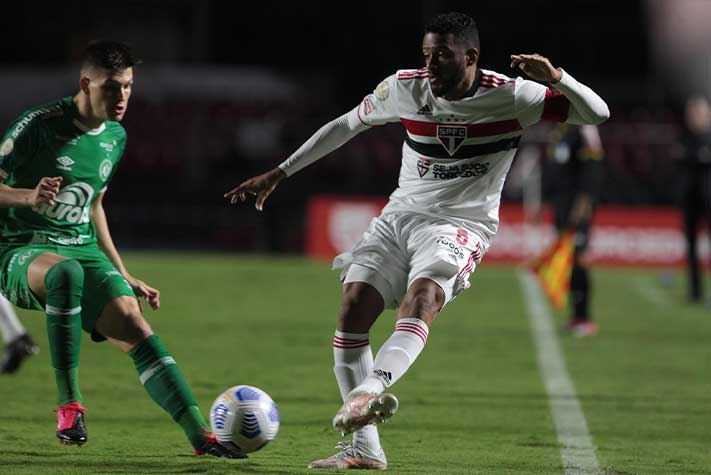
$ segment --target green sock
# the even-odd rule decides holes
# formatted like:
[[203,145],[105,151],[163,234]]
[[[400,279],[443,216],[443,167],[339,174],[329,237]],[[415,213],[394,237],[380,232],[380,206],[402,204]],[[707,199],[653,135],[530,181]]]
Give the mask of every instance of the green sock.
[[46,310],[47,316],[46,323],[52,364],[54,368],[57,388],[57,402],[59,406],[72,402],[82,403],[82,396],[79,388],[78,371],[81,342],[81,300],[83,289],[84,272],[80,264],[74,260],[64,260],[51,267],[45,275],[45,284],[47,293]]
[[181,427],[194,448],[199,448],[204,444],[206,437],[212,433],[197,407],[197,403],[189,387],[177,365],[156,335],[152,335],[141,342],[129,353],[134,362],[141,382],[152,399],[169,414]]

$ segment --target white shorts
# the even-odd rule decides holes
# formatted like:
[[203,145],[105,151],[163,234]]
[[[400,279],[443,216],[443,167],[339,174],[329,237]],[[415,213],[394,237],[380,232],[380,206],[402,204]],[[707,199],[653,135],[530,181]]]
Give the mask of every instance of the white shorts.
[[334,269],[341,270],[342,283],[365,282],[376,288],[384,299],[386,308],[398,308],[412,282],[420,278],[432,279],[444,290],[447,304],[460,292],[469,287],[469,277],[481,259],[485,250],[479,236],[471,231],[439,218],[411,213],[387,213],[373,219],[364,235],[351,251],[337,256],[333,264]]

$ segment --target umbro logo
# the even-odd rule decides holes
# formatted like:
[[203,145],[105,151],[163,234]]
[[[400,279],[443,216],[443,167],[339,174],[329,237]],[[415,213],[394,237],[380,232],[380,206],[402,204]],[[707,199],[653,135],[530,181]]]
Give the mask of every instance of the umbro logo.
[[416,113],[417,115],[426,116],[432,116],[432,112],[429,106],[430,105],[425,104],[424,106],[419,109]]
[[56,159],[57,163],[57,168],[63,170],[67,171],[71,171],[72,170],[71,166],[76,162],[74,160],[67,156],[63,156]]

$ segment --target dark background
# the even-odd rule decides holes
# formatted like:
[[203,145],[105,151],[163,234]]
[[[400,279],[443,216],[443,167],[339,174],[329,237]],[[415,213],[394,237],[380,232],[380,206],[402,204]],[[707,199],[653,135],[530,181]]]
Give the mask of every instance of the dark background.
[[[102,3],[85,1],[29,2],[7,6],[0,24],[0,82],[0,118],[7,125],[25,108],[76,92],[76,62],[89,39],[112,38],[132,44],[145,63],[137,68],[134,93],[124,123],[129,136],[127,152],[106,198],[111,229],[122,247],[208,248],[298,252],[303,248],[304,210],[309,197],[320,192],[386,196],[396,186],[403,130],[395,123],[364,134],[282,185],[261,214],[248,207],[230,208],[223,202],[222,193],[252,175],[276,166],[324,123],[351,109],[384,78],[399,69],[421,67],[420,46],[423,24],[435,13],[457,10],[473,15],[479,25],[482,49],[480,66],[515,76],[509,68],[509,54],[539,52],[597,91],[609,103],[613,118],[600,128],[607,153],[604,204],[673,205],[676,199],[673,151],[681,129],[680,104],[687,91],[672,79],[653,53],[649,2],[574,0],[565,3],[539,0],[496,2],[472,1],[375,2],[293,2],[145,1]],[[544,148],[549,128],[543,126],[528,133],[525,140]],[[520,190],[508,186],[503,199],[520,200]]]

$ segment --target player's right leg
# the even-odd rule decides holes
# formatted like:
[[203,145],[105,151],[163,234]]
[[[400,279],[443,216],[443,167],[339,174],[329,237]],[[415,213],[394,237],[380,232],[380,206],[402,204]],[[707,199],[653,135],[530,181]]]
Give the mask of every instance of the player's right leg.
[[0,374],[11,374],[17,371],[24,360],[40,350],[19,320],[13,308],[12,304],[0,295],[0,330],[5,345],[0,370]]
[[[379,291],[370,284],[363,282],[344,283],[338,326],[333,339],[334,371],[343,401],[347,399],[350,392],[370,374],[373,364],[373,354],[369,342],[369,330],[384,309],[384,301]],[[380,443],[377,428],[373,425],[368,425],[354,433],[352,441],[345,442],[338,444],[339,452],[332,456],[310,463],[309,468],[337,469],[342,468],[375,469],[386,469],[387,462]]]
[[107,338],[115,345],[130,356],[134,363],[141,383],[151,399],[170,415],[183,430],[198,456],[205,454],[225,458],[246,458],[245,454],[231,450],[219,444],[211,432],[207,423],[201,414],[192,392],[174,359],[151,328],[141,313],[138,302],[134,296],[123,295],[115,298],[106,304],[97,320],[94,328],[95,332]]
[[84,280],[84,272],[82,266],[75,260],[49,252],[45,252],[37,256],[27,268],[27,283],[29,288],[36,297],[45,304],[47,330],[52,364],[54,368],[57,388],[58,416],[57,436],[63,445],[83,445],[87,440],[87,432],[83,422],[83,414],[86,410],[82,405],[82,397],[79,386],[78,372],[81,341],[81,303]]

